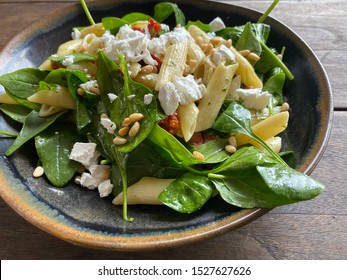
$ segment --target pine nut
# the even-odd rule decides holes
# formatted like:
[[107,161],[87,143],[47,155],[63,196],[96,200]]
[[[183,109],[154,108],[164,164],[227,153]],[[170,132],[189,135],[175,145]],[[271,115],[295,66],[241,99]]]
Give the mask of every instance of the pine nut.
[[105,180],[109,179],[111,175],[110,169],[105,169],[102,173],[102,178]]
[[107,114],[106,113],[102,113],[100,116],[101,120],[103,118],[109,118]]
[[140,71],[140,73],[147,74],[153,73],[153,71],[154,69],[152,65],[146,65],[142,67]]
[[113,143],[116,145],[123,145],[127,143],[127,139],[124,138],[119,136],[117,136],[113,139]]
[[223,41],[225,40],[221,37],[215,36],[217,37],[212,38],[210,41],[214,46],[217,46]]
[[95,87],[91,87],[89,88],[90,92],[91,92],[97,95],[100,95],[100,91],[99,88]]
[[288,103],[286,102],[282,104],[281,109],[282,112],[289,111],[290,107]]
[[125,126],[129,126],[132,122],[129,117],[127,119],[126,117],[123,121],[122,125]]
[[227,145],[226,144],[225,149],[228,153],[232,154],[236,152],[236,150],[235,146],[231,145]]
[[42,166],[37,166],[34,171],[33,173],[33,177],[37,178],[41,177],[44,173],[44,170]]
[[258,55],[254,53],[250,53],[247,57],[252,60],[255,61],[259,61],[260,59],[259,55]]
[[251,51],[250,53],[250,50],[246,49],[244,50],[239,51],[239,55],[240,54],[245,57],[248,57],[246,56],[250,55]]
[[77,94],[81,96],[85,95],[84,94],[84,90],[82,88],[78,88],[77,90]]
[[131,137],[135,137],[138,133],[140,128],[140,124],[139,122],[135,122],[132,126],[130,130],[129,131],[128,135]]
[[212,45],[211,43],[207,45],[203,50],[205,54],[209,54],[214,47],[213,44]]
[[140,113],[134,113],[130,115],[129,118],[131,122],[135,122],[139,121],[144,118],[144,115]]
[[80,185],[81,183],[81,176],[76,176],[74,179],[74,183]]
[[84,167],[81,163],[77,168],[76,172],[80,174],[81,174],[86,171],[85,165]]
[[228,139],[228,143],[233,146],[236,147],[237,147],[237,142],[235,137],[234,136],[230,136]]
[[127,135],[129,131],[130,127],[129,129],[129,126],[126,126],[122,127],[120,130],[119,128],[118,135],[123,137]]
[[193,151],[193,155],[196,160],[204,160],[205,158],[203,154],[197,151]]

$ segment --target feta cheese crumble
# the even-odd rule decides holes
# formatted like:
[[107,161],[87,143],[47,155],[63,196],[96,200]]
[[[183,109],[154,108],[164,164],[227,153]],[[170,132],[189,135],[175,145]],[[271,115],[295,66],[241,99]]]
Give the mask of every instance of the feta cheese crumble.
[[267,91],[263,92],[261,88],[257,88],[253,89],[237,89],[236,92],[242,101],[242,104],[249,109],[261,110],[265,108],[269,103],[272,95],[267,92]]
[[109,93],[107,94],[109,99],[112,104],[118,97],[116,94],[113,93]]
[[152,102],[153,98],[153,94],[149,93],[150,94],[145,94],[144,97],[144,104],[147,105],[148,105]]
[[115,123],[113,122],[108,118],[101,118],[100,121],[101,125],[106,129],[108,133],[113,134],[115,130],[117,127]]
[[212,20],[209,24],[211,29],[211,30],[209,31],[214,32],[218,31],[226,27],[224,22],[223,21],[220,17],[216,17],[216,18]]
[[68,56],[65,56],[62,62],[63,65],[65,66],[69,66],[73,64],[74,62],[74,56],[70,55],[66,55]]
[[91,80],[85,83],[81,84],[80,83],[80,88],[84,89],[82,90],[88,90],[89,92],[91,88],[98,88],[98,85],[97,80]]
[[69,159],[74,160],[80,163],[88,169],[91,166],[96,164],[98,159],[100,155],[98,151],[96,149],[96,144],[94,143],[84,143],[79,142],[75,143],[69,157]]

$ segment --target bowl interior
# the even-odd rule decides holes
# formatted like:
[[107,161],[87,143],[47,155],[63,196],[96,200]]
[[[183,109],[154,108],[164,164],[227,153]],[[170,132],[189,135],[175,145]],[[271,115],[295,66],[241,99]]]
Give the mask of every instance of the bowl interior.
[[[198,212],[190,215],[179,214],[163,206],[129,206],[129,215],[135,218],[135,222],[129,223],[122,220],[121,209],[112,205],[110,198],[100,199],[97,194],[72,185],[58,189],[50,185],[44,178],[32,179],[32,172],[37,160],[32,144],[27,144],[17,153],[9,158],[1,157],[0,194],[8,204],[26,219],[38,227],[60,238],[84,245],[103,248],[131,250],[175,245],[198,240],[242,226],[268,211],[264,209],[243,210],[227,205],[217,198],[213,199]],[[316,57],[304,41],[287,27],[273,18],[269,18],[265,21],[271,25],[269,45],[278,49],[286,46],[285,62],[296,78],[285,85],[285,97],[291,106],[291,116],[288,129],[283,135],[284,150],[293,150],[296,157],[297,168],[303,172],[310,173],[318,162],[326,146],[331,127],[332,109],[331,90],[324,70]],[[72,27],[87,25],[87,20],[79,4],[67,8],[37,22],[11,40],[0,53],[0,75],[20,68],[40,65],[43,60],[54,52],[61,43],[70,39]],[[222,18],[227,26],[242,25],[249,21],[256,22],[261,14],[252,10],[236,6],[203,1],[197,6],[191,1],[176,1],[189,20],[201,20],[207,23],[218,16]],[[139,11],[152,15],[155,1],[133,1],[99,1],[88,5],[96,22],[105,16],[121,16],[131,11]],[[1,115],[0,129],[9,129],[16,128],[15,124]],[[13,141],[6,138],[0,138],[0,151],[2,155]]]

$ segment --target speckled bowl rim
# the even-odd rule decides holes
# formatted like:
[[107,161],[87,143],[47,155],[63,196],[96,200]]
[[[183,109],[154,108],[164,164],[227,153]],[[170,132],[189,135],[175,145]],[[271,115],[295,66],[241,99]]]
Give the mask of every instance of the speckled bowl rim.
[[[8,178],[5,171],[0,170],[0,195],[9,206],[30,223],[42,230],[63,240],[76,244],[99,249],[129,251],[135,251],[151,249],[166,248],[200,241],[236,229],[245,225],[267,213],[270,209],[245,209],[212,223],[197,228],[178,231],[172,231],[160,234],[128,235],[113,235],[100,231],[77,227],[68,222],[56,211],[40,201],[29,192],[25,194],[19,192],[15,185],[22,183],[15,178]],[[316,138],[316,142],[304,163],[300,166],[299,170],[307,174],[312,172],[321,158],[328,143],[332,126],[333,116],[333,104],[331,87],[326,72],[318,59],[309,46],[287,26],[270,16],[267,21],[281,25],[281,28],[286,29],[289,36],[294,41],[304,50],[308,60],[319,78],[319,88],[326,93],[321,96],[318,111],[323,112],[321,121],[322,125]],[[54,19],[52,22],[52,15],[48,15],[33,24],[11,39],[2,49],[0,55],[0,60],[5,56],[9,57],[15,48],[31,36],[44,28],[49,28],[54,24],[58,24],[59,18],[78,12],[81,8],[79,4],[73,4],[62,10],[54,12]],[[242,8],[245,12],[260,14],[258,11],[236,5],[205,1],[201,4],[230,9],[235,8]],[[120,3],[125,1],[111,1],[110,0],[87,3],[91,9],[113,2]],[[179,3],[188,3],[191,1],[175,1]],[[142,1],[134,1],[140,3]]]

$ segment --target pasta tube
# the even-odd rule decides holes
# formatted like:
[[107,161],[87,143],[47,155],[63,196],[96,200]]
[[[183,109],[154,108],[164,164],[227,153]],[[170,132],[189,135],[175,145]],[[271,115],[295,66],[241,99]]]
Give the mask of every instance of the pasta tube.
[[199,112],[195,131],[197,132],[205,130],[211,128],[225,99],[226,96],[236,70],[239,64],[234,64],[226,66],[223,64],[219,64],[216,68],[212,75],[208,84],[207,89],[205,94],[200,101],[198,105]]
[[[273,137],[285,130],[288,124],[289,114],[286,110],[285,112],[281,112],[270,117],[252,126],[252,131],[260,138],[264,141]],[[244,134],[235,135],[238,147],[245,144],[250,144],[260,148],[260,146],[258,143]]]
[[177,110],[178,118],[179,116],[181,130],[185,141],[188,142],[194,134],[197,122],[197,118],[199,113],[199,110],[196,105],[195,102],[192,102],[186,105],[179,105],[178,109]]
[[187,55],[188,44],[187,40],[171,45],[169,48],[168,46],[167,52],[164,57],[158,76],[157,84],[156,85],[155,90],[159,91],[162,86],[169,82],[173,82],[174,78],[183,76]]
[[74,102],[68,89],[62,86],[57,86],[57,90],[41,90],[32,95],[28,98],[29,101],[41,104],[50,105],[63,108],[70,109],[74,109]]
[[236,62],[240,65],[239,66],[235,74],[241,76],[242,83],[246,86],[248,87],[259,88],[263,88],[263,86],[262,82],[257,75],[254,70],[254,69],[247,59],[240,54],[232,45],[230,48],[235,55]]
[[2,94],[0,96],[0,103],[9,104],[18,104],[13,98],[6,93]]
[[83,41],[82,39],[74,39],[76,40],[71,40],[64,43],[59,46],[57,51],[57,55],[62,56],[64,56],[72,54],[77,52],[77,50],[80,46]]
[[198,66],[205,56],[204,52],[202,50],[196,43],[193,39],[192,37],[188,42],[188,47],[187,60],[189,68],[189,73],[193,73],[197,68]]
[[[151,177],[143,177],[140,181],[130,186],[127,190],[127,205],[143,204],[156,205],[161,205],[162,203],[158,198],[160,194],[174,179],[163,179]],[[123,205],[123,193],[121,193],[113,199],[112,203],[115,205]]]

